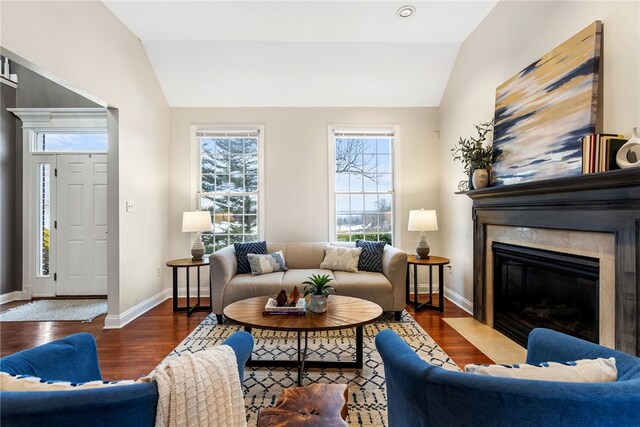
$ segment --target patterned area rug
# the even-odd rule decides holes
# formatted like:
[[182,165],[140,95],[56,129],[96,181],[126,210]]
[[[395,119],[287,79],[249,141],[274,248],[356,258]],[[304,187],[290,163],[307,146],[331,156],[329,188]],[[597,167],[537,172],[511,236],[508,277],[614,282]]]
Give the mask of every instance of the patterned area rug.
[[[311,369],[305,373],[303,384],[318,383],[345,383],[349,385],[348,407],[349,411],[348,423],[352,426],[387,426],[386,403],[386,391],[383,364],[374,344],[375,334],[384,329],[391,329],[404,339],[421,357],[433,364],[447,369],[459,370],[453,361],[414,320],[405,310],[400,321],[393,321],[393,314],[386,314],[378,321],[364,327],[364,369]],[[244,383],[245,401],[249,426],[256,426],[258,410],[262,407],[273,407],[284,388],[296,386],[297,369],[246,368]],[[308,360],[355,360],[355,328],[344,330],[309,334]],[[253,354],[253,359],[296,359],[297,334],[253,329],[255,344]],[[168,357],[174,357],[184,352],[194,352],[219,344],[227,337],[242,327],[226,324],[218,326],[214,315],[209,315]]]
[[107,299],[67,299],[63,300],[57,299],[55,300],[39,300],[10,309],[0,314],[0,322],[18,322],[41,321],[74,321],[89,322],[95,318],[107,312]]

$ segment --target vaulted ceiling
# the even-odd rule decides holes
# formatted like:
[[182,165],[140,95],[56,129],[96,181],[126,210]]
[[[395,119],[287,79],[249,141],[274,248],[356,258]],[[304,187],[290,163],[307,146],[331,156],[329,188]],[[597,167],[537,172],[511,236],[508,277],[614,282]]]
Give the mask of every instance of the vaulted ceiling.
[[103,0],[107,7],[141,40],[169,103],[172,107],[347,106],[355,107],[438,106],[461,44],[494,7],[497,1],[414,1],[415,14],[408,18],[400,18],[395,12],[408,2],[377,1],[119,1]]

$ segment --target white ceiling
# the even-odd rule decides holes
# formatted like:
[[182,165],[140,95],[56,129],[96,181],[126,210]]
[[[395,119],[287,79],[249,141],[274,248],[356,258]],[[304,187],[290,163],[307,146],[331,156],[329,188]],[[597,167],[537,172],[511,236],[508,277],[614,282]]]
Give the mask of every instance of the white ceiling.
[[[127,1],[103,0],[107,7],[141,40],[171,107],[345,106],[370,107],[403,106],[438,106],[461,44],[496,4],[498,0],[454,1],[287,1]],[[405,4],[415,5],[416,14],[403,20],[396,15],[396,9]]]

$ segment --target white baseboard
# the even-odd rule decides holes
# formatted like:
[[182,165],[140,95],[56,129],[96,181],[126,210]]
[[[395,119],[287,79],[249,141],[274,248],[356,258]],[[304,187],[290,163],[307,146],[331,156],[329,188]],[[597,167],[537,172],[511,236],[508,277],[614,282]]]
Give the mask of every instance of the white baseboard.
[[473,315],[473,303],[445,286],[445,297],[457,305],[469,314]]
[[[429,292],[429,285],[427,284],[418,284],[418,294],[428,294]],[[438,294],[439,292],[439,284],[435,283],[432,286],[432,293],[434,294]],[[411,284],[410,287],[410,291],[412,294],[413,290],[413,284]]]
[[143,314],[168,299],[172,297],[172,291],[169,287],[161,292],[142,302],[123,313],[119,315],[107,315],[105,322],[104,329],[118,329],[123,327]]
[[12,292],[0,295],[0,304],[3,304],[23,299],[22,291],[14,291]]

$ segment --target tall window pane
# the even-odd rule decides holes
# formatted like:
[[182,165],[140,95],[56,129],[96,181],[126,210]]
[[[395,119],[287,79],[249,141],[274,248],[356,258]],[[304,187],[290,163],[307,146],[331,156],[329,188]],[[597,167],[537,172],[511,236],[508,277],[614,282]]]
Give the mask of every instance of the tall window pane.
[[258,240],[258,156],[259,134],[255,132],[230,133],[197,131],[197,137],[200,149],[201,171],[200,208],[211,212],[214,228],[211,233],[203,233],[202,237],[207,253],[212,253],[231,244]]
[[37,272],[37,277],[48,277],[50,274],[50,231],[51,227],[50,224],[51,220],[50,215],[50,164],[40,164],[38,167],[38,245],[39,249],[38,253]]
[[335,227],[337,241],[354,241],[358,239],[373,241],[378,240],[393,244],[393,208],[394,204],[393,181],[393,132],[348,132],[334,131],[333,139],[335,156],[334,168],[335,184]]

